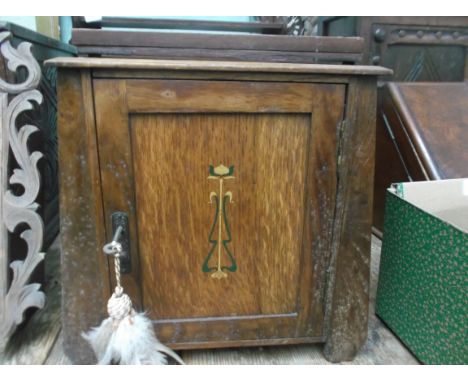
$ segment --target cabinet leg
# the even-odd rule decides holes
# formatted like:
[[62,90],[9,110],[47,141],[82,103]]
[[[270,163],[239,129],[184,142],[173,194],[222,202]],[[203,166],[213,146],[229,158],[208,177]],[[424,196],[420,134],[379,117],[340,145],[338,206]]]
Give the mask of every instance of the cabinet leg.
[[336,363],[352,361],[365,343],[367,337],[359,340],[359,344],[354,338],[347,338],[342,334],[338,334],[331,337],[325,344],[323,351],[325,358],[330,362]]

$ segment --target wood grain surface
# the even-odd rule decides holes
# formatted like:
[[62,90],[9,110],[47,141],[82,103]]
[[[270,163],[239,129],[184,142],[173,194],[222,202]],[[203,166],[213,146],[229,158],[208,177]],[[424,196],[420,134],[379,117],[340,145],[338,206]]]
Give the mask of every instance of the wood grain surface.
[[[140,256],[142,260],[142,288],[145,307],[154,319],[167,319],[234,316],[251,316],[295,313],[299,268],[305,182],[305,162],[311,116],[298,114],[223,114],[155,115],[131,117],[132,146],[138,216]],[[225,192],[232,191],[234,203],[229,204],[226,210],[231,226],[232,242],[230,246],[238,264],[238,270],[222,280],[217,280],[202,272],[201,267],[211,246],[207,239],[213,222],[214,206],[209,204],[210,191],[218,191],[218,182],[208,179],[208,165],[221,165],[234,166],[234,179],[224,181]]]
[[468,160],[467,146],[468,138],[468,115],[466,108],[468,97],[468,82],[450,83],[423,83],[390,83],[380,91],[381,106],[377,126],[376,160],[374,198],[374,227],[381,231],[383,230],[385,198],[386,189],[393,183],[400,182],[459,178],[468,177],[468,170],[466,164]]
[[[163,112],[194,113],[226,112],[261,113],[310,113],[319,111],[319,106],[329,100],[333,102],[333,93],[341,86],[332,84],[323,85],[300,83],[251,82],[239,81],[205,81],[171,80],[163,81],[127,80],[125,82],[127,91],[126,96],[127,107],[131,113]],[[110,80],[104,83],[110,84]]]
[[468,81],[458,83],[447,83],[389,84],[389,90],[415,149],[430,179],[443,179],[464,177],[468,176],[466,163],[468,159],[468,153],[466,149],[468,140],[468,114],[466,110],[468,99]]

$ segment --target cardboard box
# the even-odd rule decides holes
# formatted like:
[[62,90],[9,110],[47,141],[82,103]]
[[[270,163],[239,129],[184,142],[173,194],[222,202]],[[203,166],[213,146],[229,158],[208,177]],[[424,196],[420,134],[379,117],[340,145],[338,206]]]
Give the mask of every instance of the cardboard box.
[[468,323],[468,179],[453,179],[451,180],[399,183],[387,190],[384,231],[376,306],[376,313],[414,354],[421,362],[429,364],[468,364],[468,343],[467,339]]

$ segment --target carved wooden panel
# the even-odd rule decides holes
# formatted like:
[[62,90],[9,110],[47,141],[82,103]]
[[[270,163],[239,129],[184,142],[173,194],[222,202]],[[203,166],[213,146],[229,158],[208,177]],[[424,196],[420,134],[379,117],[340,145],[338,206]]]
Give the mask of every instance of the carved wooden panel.
[[[38,151],[30,152],[28,145],[29,137],[39,129],[34,125],[17,123],[18,117],[24,112],[33,108],[35,104],[41,104],[43,97],[37,89],[41,76],[40,67],[30,52],[31,44],[22,42],[16,50],[10,45],[10,32],[0,32],[1,54],[5,57],[10,71],[14,72],[20,67],[26,68],[28,75],[22,83],[10,84],[0,78],[0,97],[1,179],[0,211],[1,217],[0,250],[0,351],[4,349],[8,339],[18,324],[22,323],[24,311],[30,307],[42,307],[45,299],[43,292],[39,291],[40,284],[28,284],[29,278],[36,267],[42,260],[44,255],[41,251],[43,239],[43,222],[37,212],[39,206],[35,201],[40,188],[40,178],[37,166],[42,154]],[[9,249],[9,232],[22,238],[27,243],[27,252],[24,258],[10,262]],[[9,172],[9,163],[13,157],[16,164],[11,174]],[[17,226],[26,227],[17,232]],[[9,280],[10,267],[13,272]]]
[[319,34],[326,36],[362,36],[365,41],[365,49],[362,62],[375,65],[379,64],[394,69],[394,75],[381,78],[398,82],[433,81],[461,81],[468,78],[468,17],[464,16],[449,17],[445,16],[368,16],[363,17],[349,16],[320,17],[319,26]]
[[440,28],[406,25],[376,24],[372,26],[371,34],[370,51],[371,63],[380,64],[394,69],[394,74],[391,79],[395,81],[413,82],[418,81],[458,81],[463,80],[466,62],[468,41],[467,28],[439,27]]
[[[17,123],[22,125],[29,124],[36,126],[38,130],[35,134],[31,136],[28,143],[28,147],[33,151],[40,151],[44,154],[38,165],[41,181],[41,187],[37,199],[39,206],[38,211],[44,223],[44,249],[46,250],[58,234],[59,222],[58,199],[58,153],[57,130],[57,98],[56,91],[57,69],[53,67],[47,67],[41,66],[41,80],[37,88],[43,96],[43,100],[40,107],[34,107],[26,113],[19,115],[17,119]],[[16,253],[22,253],[22,245],[19,239],[12,238],[11,252]],[[24,81],[26,73],[22,70],[16,75],[15,82],[18,83]],[[9,172],[11,173],[17,164],[13,157],[9,164]],[[43,278],[38,275],[37,280],[42,282]]]
[[[38,88],[43,97],[42,104],[18,116],[18,125],[31,124],[37,126],[39,130],[29,138],[28,145],[31,151],[40,151],[44,154],[42,160],[38,164],[42,184],[36,200],[39,205],[38,212],[44,223],[44,250],[46,250],[57,236],[59,229],[58,176],[57,133],[56,129],[57,99],[56,93],[57,69],[53,67],[45,67],[44,60],[59,56],[71,56],[76,54],[76,48],[72,46],[50,38],[15,24],[0,21],[0,31],[6,31],[11,33],[10,43],[14,48],[24,41],[32,44],[31,51],[41,68],[41,78]],[[23,67],[12,73],[6,67],[7,63],[4,58],[0,56],[0,77],[11,83],[21,83],[25,81],[29,73]],[[10,254],[20,253],[19,258],[24,251],[24,245],[21,239],[12,236]],[[42,265],[34,272],[33,279],[42,282],[44,277]],[[15,161],[12,157],[9,172],[15,167]]]

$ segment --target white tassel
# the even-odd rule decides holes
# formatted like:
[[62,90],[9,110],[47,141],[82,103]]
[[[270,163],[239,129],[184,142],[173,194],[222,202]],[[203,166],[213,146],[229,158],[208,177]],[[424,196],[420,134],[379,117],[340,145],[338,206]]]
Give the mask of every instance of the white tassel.
[[154,333],[151,320],[143,313],[136,313],[132,306],[131,298],[124,293],[120,283],[120,260],[121,246],[113,240],[108,250],[104,247],[105,253],[115,254],[115,270],[117,287],[108,302],[107,307],[109,317],[102,322],[100,326],[93,328],[88,333],[82,333],[82,337],[90,344],[97,358],[99,364],[142,365],[160,365],[167,364],[165,354],[169,355],[181,364],[185,364],[181,358],[169,348],[159,342]]
[[108,310],[110,317],[104,320],[99,327],[92,328],[88,333],[82,333],[83,338],[88,341],[96,355],[99,364],[142,365],[160,365],[167,364],[165,354],[170,356],[183,365],[184,363],[181,358],[169,348],[159,342],[154,333],[151,320],[143,313],[136,313],[131,306],[131,302],[127,294],[123,294],[118,296],[114,293],[108,303]]

